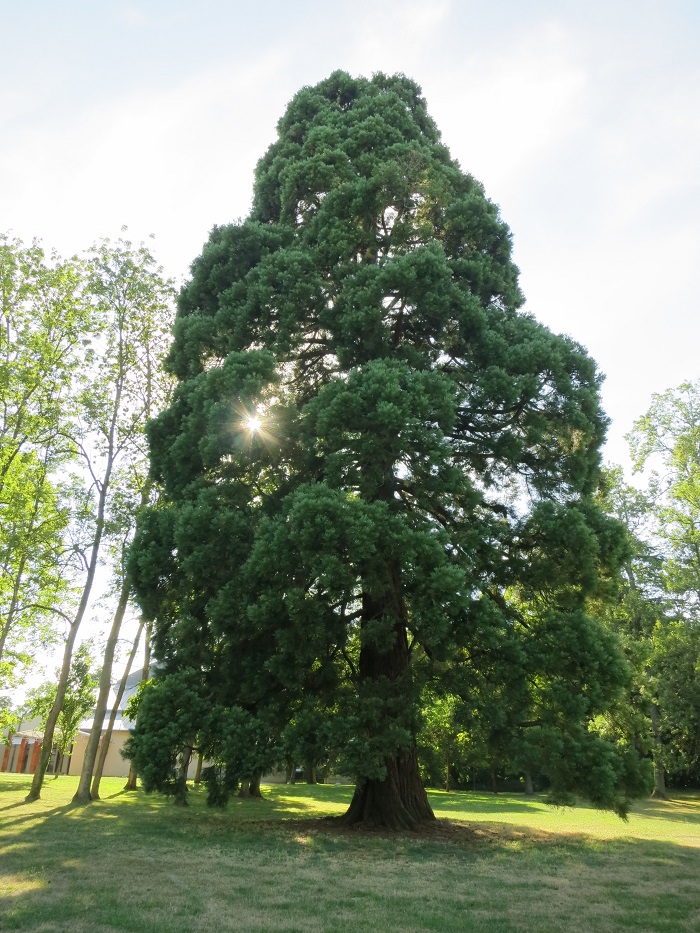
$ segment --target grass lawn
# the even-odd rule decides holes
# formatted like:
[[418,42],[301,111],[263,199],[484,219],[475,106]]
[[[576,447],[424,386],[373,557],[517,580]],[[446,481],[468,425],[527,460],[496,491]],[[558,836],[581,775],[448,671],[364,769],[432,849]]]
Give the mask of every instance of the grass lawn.
[[192,806],[184,810],[159,797],[122,792],[123,779],[103,779],[104,800],[81,809],[69,805],[78,778],[47,779],[41,802],[23,804],[30,780],[20,775],[0,775],[0,931],[94,933],[188,933],[192,930],[303,933],[458,931],[553,933],[605,933],[609,931],[699,931],[700,927],[700,795],[677,795],[668,803],[649,801],[638,804],[627,823],[589,808],[552,809],[541,800],[514,795],[431,793],[435,813],[449,821],[433,834],[389,836],[337,830],[315,817],[342,813],[350,799],[351,787],[268,786],[263,801],[233,801],[225,812],[207,810],[202,792],[192,793]]

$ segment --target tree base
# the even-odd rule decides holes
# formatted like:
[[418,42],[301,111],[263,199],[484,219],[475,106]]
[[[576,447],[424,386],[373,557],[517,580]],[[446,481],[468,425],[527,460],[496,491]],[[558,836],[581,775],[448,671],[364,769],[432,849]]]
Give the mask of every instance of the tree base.
[[256,776],[252,779],[242,781],[239,791],[237,796],[241,799],[261,799],[262,795],[260,785],[261,776]]
[[383,780],[363,779],[357,784],[349,809],[341,819],[344,825],[400,831],[404,830],[415,831],[436,820],[420,778],[416,750],[412,749],[386,761],[387,775]]

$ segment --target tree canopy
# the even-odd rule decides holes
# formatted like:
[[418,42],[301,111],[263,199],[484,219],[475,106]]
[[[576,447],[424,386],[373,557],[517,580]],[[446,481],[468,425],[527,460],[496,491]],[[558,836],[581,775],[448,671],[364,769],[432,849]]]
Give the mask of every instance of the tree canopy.
[[75,414],[71,386],[91,324],[90,310],[82,299],[79,262],[47,257],[39,244],[27,245],[0,233],[0,689],[16,686],[36,647],[55,639],[55,612],[67,589],[65,534],[70,514],[59,472],[71,457],[65,436]]
[[615,640],[586,612],[589,599],[608,592],[626,545],[619,523],[605,517],[594,502],[606,422],[599,400],[600,375],[584,348],[524,314],[509,230],[479,184],[450,157],[416,84],[402,75],[355,79],[340,72],[296,95],[278,125],[278,138],[257,165],[252,210],[247,220],[214,229],[181,294],[168,366],[179,381],[171,405],[149,425],[153,476],[162,489],[159,503],[144,514],[130,557],[141,608],[153,620],[162,709],[155,693],[143,709],[130,749],[142,772],[155,747],[164,766],[148,770],[150,787],[165,787],[195,747],[232,761],[231,729],[217,742],[222,715],[255,718],[271,737],[279,736],[305,698],[331,726],[358,784],[346,821],[412,828],[433,816],[420,780],[416,751],[422,696],[454,696],[504,734],[499,743],[547,775],[555,795],[575,791],[621,811],[642,785],[636,757],[588,729],[592,718],[614,700],[629,675]]

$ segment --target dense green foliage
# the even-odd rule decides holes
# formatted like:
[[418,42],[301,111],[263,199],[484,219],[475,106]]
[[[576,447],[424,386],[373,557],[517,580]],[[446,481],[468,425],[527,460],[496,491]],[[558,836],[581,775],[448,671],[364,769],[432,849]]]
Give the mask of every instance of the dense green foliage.
[[91,313],[80,295],[80,265],[75,261],[61,262],[55,257],[47,257],[38,243],[28,246],[0,234],[0,691],[18,685],[37,648],[55,638],[55,611],[66,594],[65,534],[69,519],[66,491],[57,474],[71,456],[70,445],[65,441],[75,414],[71,386],[83,353],[83,341],[91,329]]
[[623,581],[618,602],[603,612],[610,625],[620,636],[634,672],[634,686],[629,703],[619,707],[608,726],[632,736],[640,748],[653,752],[656,780],[655,795],[664,796],[668,777],[672,783],[696,783],[700,775],[700,626],[698,616],[698,595],[700,591],[700,385],[686,382],[677,389],[654,396],[649,411],[636,422],[629,438],[636,469],[647,471],[646,488],[638,489],[625,484],[619,467],[608,474],[603,505],[626,524],[632,545],[623,569]]
[[[621,529],[593,503],[606,420],[599,407],[599,375],[583,348],[524,315],[508,229],[480,185],[450,158],[415,83],[401,76],[358,80],[338,72],[316,87],[300,90],[278,125],[279,137],[258,165],[252,212],[243,223],[214,229],[180,297],[169,367],[179,380],[171,406],[149,426],[152,468],[163,494],[141,523],[130,562],[142,608],[155,622],[154,641],[164,706],[145,703],[131,750],[142,772],[156,747],[167,747],[157,785],[173,780],[176,759],[213,742],[213,711],[237,708],[280,736],[305,701],[315,708],[359,783],[347,820],[411,826],[432,816],[418,774],[415,744],[425,695],[457,697],[493,752],[544,772],[559,797],[573,790],[622,811],[641,786],[635,755],[589,730],[590,721],[616,698],[629,674],[615,641],[586,611],[589,598],[607,594],[626,546]],[[178,730],[164,709],[181,678],[187,679],[186,720]]]

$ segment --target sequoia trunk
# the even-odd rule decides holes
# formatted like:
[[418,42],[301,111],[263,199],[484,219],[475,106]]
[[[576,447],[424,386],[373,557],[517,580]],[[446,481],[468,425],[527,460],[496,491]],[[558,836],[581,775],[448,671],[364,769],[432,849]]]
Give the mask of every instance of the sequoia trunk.
[[347,825],[361,824],[368,827],[380,827],[393,830],[414,830],[420,828],[421,824],[435,819],[420,777],[416,747],[412,745],[409,749],[399,749],[394,756],[385,758],[386,776],[383,780],[365,778],[358,782],[349,808],[342,821]]
[[[410,746],[396,748],[395,752],[384,757],[385,775],[382,779],[363,777],[358,781],[350,806],[343,818],[345,824],[401,830],[414,830],[424,823],[435,819],[420,777],[415,739],[412,738]],[[361,680],[389,684],[388,693],[384,692],[384,721],[390,724],[402,703],[410,703],[409,689],[410,683],[409,654],[405,621],[405,610],[400,595],[397,572],[392,575],[394,584],[389,594],[378,600],[367,594],[363,597],[363,628],[369,622],[382,618],[394,619],[394,637],[392,646],[386,651],[381,651],[374,645],[365,640],[361,646],[359,670]]]

